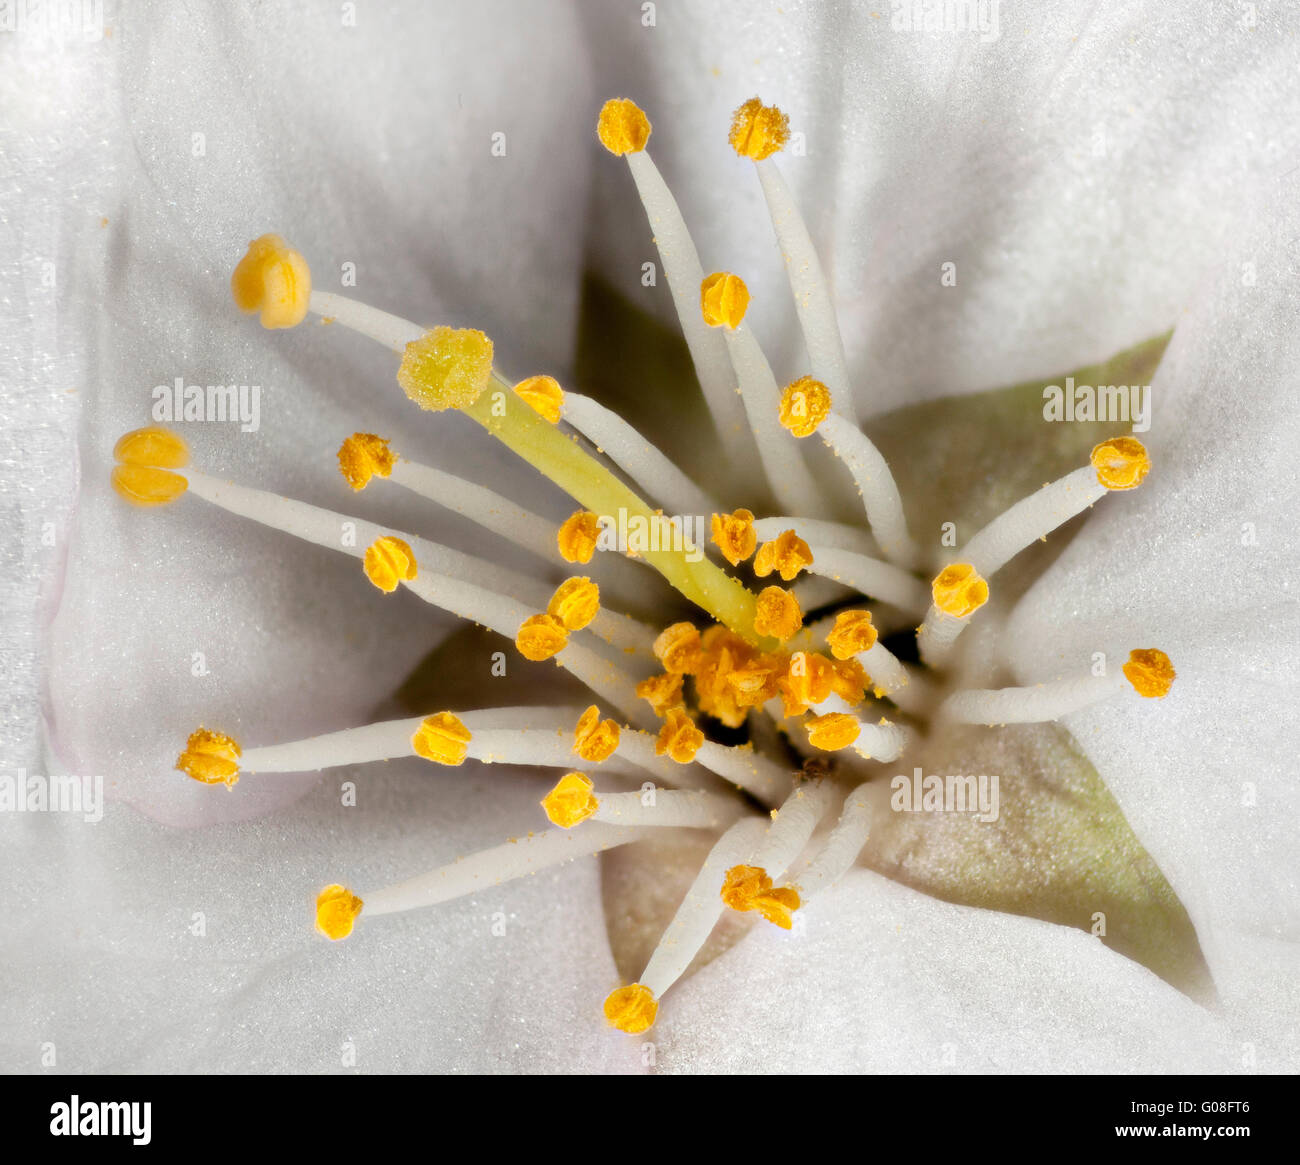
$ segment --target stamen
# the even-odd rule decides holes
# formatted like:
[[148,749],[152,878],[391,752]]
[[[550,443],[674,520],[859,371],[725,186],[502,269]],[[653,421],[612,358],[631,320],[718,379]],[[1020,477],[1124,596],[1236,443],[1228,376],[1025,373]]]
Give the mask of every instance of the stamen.
[[800,908],[801,902],[798,892],[790,887],[773,887],[773,880],[762,867],[740,864],[727,871],[720,895],[725,905],[738,912],[758,911],[766,920],[786,930],[792,928],[792,913]]
[[672,708],[681,706],[683,701],[683,674],[666,672],[646,678],[636,685],[636,695],[649,703],[656,716],[662,717]]
[[555,617],[546,613],[529,616],[521,623],[515,637],[516,647],[525,658],[533,662],[541,662],[551,658],[563,651],[568,643],[568,634],[563,624]]
[[864,610],[852,610],[838,613],[833,627],[826,635],[826,641],[834,657],[842,662],[854,658],[869,674],[878,694],[886,694],[905,711],[918,712],[929,703],[928,685],[917,677],[913,677],[902,662],[880,642],[869,612]]
[[575,728],[573,751],[584,760],[594,763],[604,762],[617,751],[621,735],[619,725],[612,719],[601,720],[599,707],[593,704],[584,711]]
[[556,541],[561,556],[568,562],[585,564],[589,562],[593,556],[600,534],[600,524],[596,514],[580,509],[564,521],[557,532]]
[[927,606],[926,588],[923,583],[908,571],[889,563],[854,552],[815,543],[809,546],[810,561],[805,566],[810,573],[832,580],[879,601],[890,604],[906,611],[918,613]]
[[1134,649],[1122,669],[1124,675],[1138,694],[1146,698],[1163,698],[1170,690],[1176,674],[1168,655],[1158,649]]
[[591,819],[620,825],[633,826],[716,829],[728,827],[746,812],[742,802],[734,796],[724,796],[697,790],[674,790],[650,789],[640,791],[602,795]]
[[514,385],[514,392],[539,415],[552,424],[558,424],[561,418],[565,395],[563,389],[554,378],[546,375],[537,375],[524,380]]
[[547,607],[547,613],[559,621],[567,631],[581,630],[593,621],[600,610],[598,586],[588,577],[571,577],[561,584],[554,593]]
[[231,294],[238,308],[247,314],[260,312],[260,322],[265,329],[293,328],[305,318],[311,293],[311,274],[305,259],[278,235],[266,234],[252,242],[231,276]]
[[861,726],[855,715],[834,712],[823,715],[811,717],[805,721],[809,743],[815,749],[831,752],[845,748],[853,744],[860,736]]
[[690,622],[678,622],[664,629],[655,640],[653,647],[654,654],[668,673],[689,674],[695,670],[700,658],[701,638],[699,630]]
[[340,884],[332,884],[320,892],[316,904],[316,928],[331,941],[339,941],[350,935],[363,908],[363,901]]
[[766,577],[776,570],[784,581],[791,581],[799,574],[800,570],[813,565],[814,557],[808,545],[792,530],[785,531],[774,540],[764,543],[756,554],[753,569],[757,577]]
[[655,744],[656,755],[667,755],[678,764],[688,764],[695,760],[700,747],[705,743],[705,736],[681,707],[669,709]]
[[757,542],[753,512],[746,509],[737,509],[731,515],[715,513],[711,516],[712,540],[727,561],[734,567],[754,553]]
[[1091,452],[1090,461],[1100,484],[1109,490],[1125,490],[1136,488],[1144,479],[1149,471],[1151,463],[1144,446],[1138,439],[1130,436],[1122,436],[1099,443]]
[[411,737],[411,746],[415,754],[434,763],[455,767],[463,763],[473,738],[471,731],[460,718],[450,712],[443,712],[425,718]]
[[828,549],[847,550],[858,554],[875,555],[877,551],[874,541],[866,531],[857,526],[820,519],[805,517],[775,516],[757,520],[752,525],[757,538],[766,541],[774,539],[787,529],[794,528],[813,548],[822,547]]
[[802,613],[797,599],[791,592],[777,586],[771,586],[760,592],[757,602],[754,629],[757,634],[774,638],[783,642],[793,637],[802,628]]
[[652,992],[642,984],[637,983],[617,988],[608,995],[603,1006],[604,1014],[610,1025],[627,1034],[639,1034],[649,1029],[654,1023],[657,1016],[658,1003]]
[[931,588],[933,601],[918,632],[918,648],[923,661],[931,667],[942,667],[972,615],[987,602],[989,595],[988,583],[970,563],[954,563],[944,568],[934,579]]
[[570,829],[594,815],[600,806],[600,801],[594,794],[594,783],[582,772],[570,772],[561,778],[541,803],[549,820],[555,825],[565,829]]
[[411,581],[418,577],[417,563],[409,544],[395,536],[386,535],[375,540],[364,554],[364,570],[369,580],[381,591],[391,593],[396,590],[400,581]]
[[795,880],[805,906],[815,896],[838,881],[853,867],[869,836],[872,814],[869,798],[870,784],[862,784],[852,791],[845,799],[839,820],[826,839],[821,849],[809,862]]
[[357,492],[365,487],[373,476],[389,477],[396,461],[395,455],[391,452],[388,441],[376,435],[358,432],[346,438],[340,447],[337,455],[341,473],[352,489]]
[[114,459],[119,462],[112,471],[111,482],[115,492],[135,506],[148,507],[168,504],[187,490],[187,482],[183,476],[166,470],[188,466],[189,454],[187,445],[176,433],[154,426],[129,432],[119,439],[114,448]]
[[237,782],[240,769],[239,759],[241,755],[240,745],[232,737],[200,728],[189,736],[185,749],[177,759],[176,768],[192,778],[204,784],[223,784],[232,789]]

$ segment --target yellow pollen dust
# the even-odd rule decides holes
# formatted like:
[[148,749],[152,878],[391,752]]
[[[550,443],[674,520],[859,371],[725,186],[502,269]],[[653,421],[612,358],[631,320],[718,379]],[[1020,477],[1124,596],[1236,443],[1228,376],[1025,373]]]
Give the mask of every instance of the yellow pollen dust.
[[400,581],[414,580],[417,576],[417,564],[412,550],[405,540],[386,534],[375,540],[365,553],[363,567],[367,577],[379,590],[389,593],[395,591]]
[[831,406],[831,393],[826,385],[810,376],[804,376],[784,387],[779,407],[779,419],[781,424],[796,437],[804,438],[813,434],[829,414]]
[[567,829],[574,827],[594,814],[599,807],[599,801],[593,792],[594,784],[584,773],[570,772],[561,778],[541,803],[550,821],[557,826]]
[[785,581],[792,581],[802,569],[813,564],[814,559],[809,545],[792,530],[786,530],[775,539],[765,543],[759,549],[755,558],[753,568],[757,577],[766,577],[776,570]]
[[760,161],[781,150],[789,139],[788,117],[777,107],[764,105],[757,96],[745,102],[734,112],[728,139],[731,146],[740,156]]
[[1151,467],[1151,462],[1143,443],[1132,436],[1122,436],[1099,443],[1091,450],[1090,460],[1101,485],[1112,491],[1136,488],[1145,478]]
[[1158,649],[1133,649],[1122,669],[1125,676],[1133,687],[1141,696],[1149,698],[1163,698],[1169,691],[1176,677],[1176,673],[1168,655]]
[[638,683],[635,690],[637,697],[647,700],[656,716],[663,716],[671,709],[682,705],[684,674],[665,672],[650,677]]
[[561,555],[566,561],[585,564],[593,557],[600,533],[600,527],[597,515],[589,511],[579,510],[569,517],[560,527],[557,533],[557,546]]
[[364,909],[362,900],[341,884],[331,884],[322,890],[316,901],[316,928],[331,941],[338,941],[346,938],[352,933],[356,919]]
[[178,757],[175,768],[203,784],[224,784],[229,788],[238,782],[240,746],[231,736],[199,728],[189,736],[185,750]]
[[608,995],[603,1006],[604,1015],[612,1026],[628,1034],[639,1034],[650,1028],[654,1023],[657,1015],[658,1003],[651,991],[642,984],[637,983],[617,988]]
[[460,718],[448,711],[426,717],[411,738],[412,747],[418,756],[435,763],[448,766],[459,766],[467,758],[468,746],[472,740],[472,733]]
[[690,674],[694,669],[699,657],[701,637],[697,628],[689,622],[678,622],[664,629],[654,641],[653,651],[667,672],[679,674]]
[[303,256],[278,235],[265,234],[252,242],[231,275],[231,293],[236,306],[247,315],[259,311],[262,327],[270,329],[291,328],[302,322],[308,311],[312,284],[309,266]]
[[597,132],[600,142],[614,155],[619,156],[642,151],[646,146],[652,127],[646,114],[630,99],[619,98],[606,101],[601,110],[598,121]]
[[530,617],[521,624],[516,635],[516,647],[525,658],[534,662],[541,662],[554,656],[567,646],[568,632],[559,620],[550,614],[542,613]]
[[827,643],[835,659],[842,661],[848,660],[860,653],[869,650],[878,639],[877,629],[873,626],[870,612],[863,610],[849,610],[837,614],[834,626],[827,636]]
[[375,474],[385,478],[390,476],[396,457],[390,450],[388,441],[376,435],[357,432],[345,439],[338,451],[338,460],[341,474],[354,491],[361,491]]
[[856,717],[846,713],[831,713],[809,718],[805,724],[810,745],[820,750],[829,751],[836,751],[852,745],[860,734],[861,726]]
[[989,595],[989,585],[971,564],[956,563],[944,568],[932,583],[932,594],[934,605],[941,611],[953,617],[964,618],[972,614],[987,602]]
[[746,284],[736,275],[724,272],[716,272],[706,277],[701,283],[701,308],[704,321],[710,327],[724,327],[733,331],[744,319],[750,298]]
[[124,500],[136,506],[149,507],[167,504],[185,492],[189,485],[185,477],[167,470],[184,467],[189,461],[188,447],[179,435],[161,427],[153,426],[128,432],[119,439],[114,448],[114,459],[120,463],[114,467],[110,478],[113,488]]
[[771,878],[761,866],[737,865],[727,871],[721,891],[721,898],[727,906],[739,912],[757,911],[770,922],[786,930],[792,927],[792,913],[800,908],[801,901],[797,891],[790,887],[774,888]]
[[599,610],[599,587],[588,577],[571,577],[563,582],[556,590],[548,604],[547,613],[558,620],[568,631],[580,630],[588,625],[595,617]]
[[592,763],[601,763],[614,754],[620,741],[621,729],[617,722],[612,719],[601,720],[598,705],[591,705],[582,714],[575,728],[573,749],[582,759]]
[[802,626],[802,614],[797,598],[789,591],[777,586],[771,586],[764,589],[757,597],[753,628],[759,636],[769,636],[784,642],[794,636]]
[[472,329],[457,329],[441,325],[430,329],[418,339],[407,343],[396,379],[411,400],[428,411],[465,408],[474,404],[490,381],[493,361],[493,343],[483,332]]
[[516,384],[513,391],[531,408],[551,424],[557,424],[561,418],[564,395],[563,389],[555,379],[548,375],[538,375],[526,379]]
[[754,553],[757,543],[757,538],[754,526],[754,515],[751,511],[741,508],[729,515],[714,513],[711,518],[711,539],[732,566],[736,566]]
[[698,729],[694,723],[682,708],[672,708],[667,713],[662,727],[655,744],[655,751],[657,756],[667,755],[674,761],[681,764],[687,764],[692,762],[705,739],[703,732]]

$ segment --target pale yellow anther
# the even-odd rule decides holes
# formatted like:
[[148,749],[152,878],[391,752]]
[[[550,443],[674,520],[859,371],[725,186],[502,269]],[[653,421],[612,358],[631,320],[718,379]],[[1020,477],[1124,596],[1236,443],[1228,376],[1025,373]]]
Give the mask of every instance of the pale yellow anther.
[[746,283],[736,275],[724,272],[716,272],[706,277],[701,283],[701,309],[705,323],[712,328],[723,327],[733,330],[742,322],[747,310],[750,298]]
[[870,612],[863,610],[849,610],[837,614],[834,626],[827,636],[827,643],[834,658],[841,661],[848,660],[860,653],[869,650],[878,639],[877,629],[873,626]]
[[417,755],[431,762],[447,766],[459,766],[466,758],[473,734],[460,718],[448,711],[426,717],[411,738],[411,745]]
[[810,376],[804,376],[784,387],[779,407],[779,422],[796,437],[803,438],[813,434],[830,413],[832,400],[830,390],[826,385]]
[[429,411],[469,407],[477,401],[491,379],[493,356],[493,343],[483,332],[472,329],[457,329],[441,325],[430,329],[419,338],[407,344],[397,375],[397,381],[412,401]]
[[777,586],[766,587],[758,596],[755,607],[754,630],[759,636],[769,636],[784,642],[794,636],[802,626],[802,613],[797,598],[789,591]]
[[714,513],[711,518],[711,539],[732,566],[736,566],[754,553],[757,543],[757,537],[754,525],[754,515],[751,511],[741,508],[729,515]]
[[363,566],[367,578],[380,590],[390,594],[396,590],[400,582],[414,580],[417,576],[418,566],[411,547],[402,539],[386,534],[377,539],[365,552]]
[[526,379],[516,384],[513,391],[531,408],[551,424],[557,424],[561,418],[564,399],[564,391],[559,382],[549,375],[537,375]]
[[519,627],[515,641],[517,649],[527,660],[539,662],[552,658],[567,646],[568,632],[560,621],[550,614],[543,613],[528,617]]
[[231,276],[231,293],[237,307],[246,314],[259,312],[262,326],[269,329],[290,328],[300,323],[307,314],[312,287],[310,270],[305,258],[277,234],[265,234],[252,242]]
[[783,148],[789,137],[788,117],[777,107],[764,105],[757,96],[745,102],[734,112],[728,140],[733,149],[741,156],[760,161]]
[[352,933],[356,918],[362,913],[363,901],[341,884],[331,884],[321,891],[316,902],[316,929],[332,941],[344,940]]
[[1169,692],[1177,675],[1168,655],[1159,649],[1133,649],[1122,669],[1125,676],[1133,687],[1141,696],[1149,698],[1162,698]]
[[1090,460],[1100,484],[1109,490],[1115,491],[1136,488],[1145,478],[1151,467],[1151,462],[1143,443],[1132,436],[1121,436],[1100,443],[1091,450]]
[[657,1015],[658,1003],[651,991],[639,982],[618,988],[609,994],[604,1002],[603,1009],[607,1021],[615,1028],[628,1034],[639,1034],[649,1029],[654,1023]]
[[683,708],[677,707],[668,710],[655,744],[655,751],[658,756],[667,755],[674,761],[681,764],[691,763],[705,740],[703,732],[699,730]]
[[766,577],[776,570],[784,581],[792,581],[804,567],[812,565],[814,560],[809,545],[793,530],[786,530],[775,539],[765,543],[760,547],[755,557],[753,568],[757,577]]
[[117,442],[113,451],[115,461],[129,465],[171,469],[185,467],[189,462],[189,451],[186,443],[180,435],[170,430],[157,426],[151,426],[127,432]]
[[652,128],[647,115],[631,99],[619,98],[606,101],[601,110],[598,121],[597,131],[600,142],[612,153],[618,156],[641,151],[645,148]]
[[185,749],[177,759],[176,768],[197,781],[206,784],[223,784],[230,788],[238,781],[240,746],[231,736],[199,728],[189,736]]
[[671,709],[682,705],[684,674],[665,672],[650,677],[638,683],[635,690],[637,697],[647,700],[656,716],[663,716]]
[[678,622],[664,629],[657,637],[653,645],[653,651],[667,672],[679,674],[692,674],[699,660],[701,639],[699,630],[690,622]]
[[188,481],[182,476],[167,470],[188,465],[189,455],[187,445],[180,436],[164,428],[153,426],[132,431],[122,436],[115,445],[114,456],[119,463],[111,472],[111,485],[123,499],[136,506],[149,507],[167,504],[188,490]]
[[563,582],[554,593],[548,604],[547,613],[556,619],[569,631],[579,630],[587,626],[595,617],[599,610],[599,587],[588,577],[571,577]]
[[573,751],[586,761],[593,763],[602,763],[616,752],[621,736],[620,726],[612,719],[601,720],[598,705],[591,705],[584,711],[575,728]]
[[799,895],[792,887],[774,887],[771,878],[761,866],[737,865],[727,871],[720,893],[723,901],[730,908],[740,912],[757,911],[769,922],[788,930],[792,928],[792,913],[800,908],[801,902]]
[[557,533],[557,546],[560,554],[566,561],[585,564],[591,560],[597,545],[600,534],[600,525],[597,515],[589,511],[579,510],[569,517],[560,527]]
[[553,824],[566,829],[574,827],[594,814],[599,807],[599,799],[593,794],[594,783],[582,772],[570,772],[561,778],[541,802],[548,818]]
[[376,435],[357,432],[345,439],[338,451],[338,460],[341,473],[351,488],[358,491],[367,485],[372,476],[389,477],[396,459],[389,447],[388,441]]
[[852,715],[845,713],[830,713],[825,715],[810,717],[805,723],[809,742],[812,747],[825,751],[836,751],[847,747],[855,742],[860,734],[861,726],[859,721]]
[[964,618],[972,614],[987,602],[989,595],[988,582],[968,563],[954,563],[943,569],[932,582],[932,596],[935,607],[953,617]]

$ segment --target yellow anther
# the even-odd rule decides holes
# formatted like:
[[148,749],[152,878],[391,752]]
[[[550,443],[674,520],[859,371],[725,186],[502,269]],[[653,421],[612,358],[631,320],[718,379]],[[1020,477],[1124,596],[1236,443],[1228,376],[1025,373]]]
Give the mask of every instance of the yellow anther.
[[224,784],[229,788],[238,782],[240,746],[232,737],[200,728],[189,736],[185,749],[178,758],[175,767],[197,781],[206,784]]
[[779,407],[779,422],[796,437],[802,438],[812,435],[829,414],[831,406],[831,392],[825,384],[809,376],[805,376],[787,385],[783,391]]
[[252,242],[231,276],[231,293],[237,307],[246,314],[259,312],[262,326],[269,329],[290,328],[300,323],[307,315],[312,285],[310,269],[304,257],[277,234],[265,234]]
[[412,550],[406,542],[394,536],[386,535],[377,539],[365,552],[363,567],[367,577],[379,590],[389,593],[395,591],[400,581],[414,580],[417,576],[417,564]]
[[724,272],[716,272],[706,277],[701,283],[701,309],[705,323],[711,327],[725,327],[732,331],[742,322],[746,313],[750,298],[746,283],[736,275]]
[[691,763],[705,739],[703,732],[699,730],[683,709],[679,707],[668,710],[661,730],[656,740],[655,751],[657,756],[667,755],[674,761],[681,764]]
[[334,941],[342,940],[352,933],[356,918],[362,913],[363,901],[341,884],[331,884],[321,891],[316,902],[316,927],[323,935]]
[[115,461],[128,465],[170,469],[185,467],[189,462],[189,451],[186,443],[176,432],[157,426],[152,426],[125,433],[116,443],[113,453]]
[[785,642],[802,628],[802,613],[797,599],[793,593],[777,586],[771,586],[764,589],[757,597],[753,628],[759,636],[769,636]]
[[855,716],[845,713],[832,713],[809,718],[805,724],[810,745],[817,749],[825,751],[836,751],[847,747],[855,742],[860,734],[861,726]]
[[860,703],[865,697],[866,691],[871,681],[863,666],[854,657],[844,661],[838,661],[832,664],[832,692],[852,706]]
[[737,865],[727,871],[721,891],[721,896],[725,904],[732,909],[740,912],[756,910],[767,920],[784,929],[792,929],[792,912],[799,909],[801,902],[798,893],[791,887],[773,887],[772,879],[761,866]]
[[615,989],[606,998],[603,1007],[605,1017],[612,1026],[628,1034],[638,1034],[644,1032],[654,1024],[657,1014],[658,1003],[651,991],[642,984],[636,983]]
[[760,655],[734,668],[721,677],[739,708],[753,707],[764,703],[778,694],[777,682],[783,673],[783,664],[776,656]]
[[600,112],[597,129],[599,140],[612,153],[618,156],[641,151],[645,148],[652,128],[647,115],[631,99],[619,98],[606,101]]
[[786,674],[778,680],[778,689],[782,697],[785,716],[800,715],[811,705],[819,704],[830,696],[835,682],[835,669],[830,659],[819,653],[799,651],[790,657]]
[[780,534],[777,538],[762,545],[755,556],[753,570],[758,577],[766,577],[775,570],[779,572],[783,580],[792,581],[804,567],[812,565],[814,560],[809,545],[793,530],[787,530]]
[[552,615],[543,613],[529,617],[520,625],[516,637],[516,647],[525,658],[534,662],[541,662],[554,656],[567,646],[568,633],[562,623]]
[[338,460],[341,473],[352,489],[359,491],[367,485],[372,476],[377,475],[385,478],[390,476],[396,457],[390,450],[388,441],[376,435],[357,432],[345,439],[338,451]]
[[932,594],[934,605],[941,611],[951,616],[962,618],[969,616],[987,602],[989,595],[989,585],[971,564],[956,563],[948,566],[932,581]]
[[572,828],[594,814],[599,807],[599,801],[593,792],[593,782],[582,772],[570,772],[561,778],[541,802],[548,818],[553,824],[566,829]]
[[873,625],[870,612],[863,610],[849,610],[837,614],[834,626],[827,636],[827,643],[835,660],[848,660],[872,647],[878,639],[878,632]]
[[552,424],[558,423],[561,418],[564,396],[564,392],[558,381],[548,375],[538,375],[523,380],[514,386],[514,392],[537,413]]
[[701,639],[698,629],[690,622],[678,622],[664,629],[657,637],[653,645],[653,651],[667,672],[679,674],[692,674],[699,662]]
[[612,719],[600,720],[599,707],[593,704],[585,710],[575,728],[573,751],[584,760],[593,763],[601,763],[614,754],[620,741],[621,729],[617,722]]
[[188,483],[184,477],[166,470],[137,465],[118,465],[112,470],[111,481],[114,490],[126,501],[136,506],[149,507],[168,504],[186,491]]
[[435,763],[448,766],[458,766],[467,758],[468,746],[472,740],[472,733],[460,718],[450,712],[441,712],[425,718],[411,738],[412,747],[418,756]]
[[556,619],[569,631],[579,630],[587,626],[595,617],[599,610],[599,588],[590,578],[574,576],[564,581],[555,591],[548,604],[547,613]]
[[1135,488],[1143,481],[1151,467],[1151,462],[1143,443],[1132,436],[1122,436],[1099,443],[1091,450],[1090,460],[1100,484],[1109,490],[1125,490]]
[[600,525],[596,514],[583,510],[579,510],[569,517],[560,527],[557,533],[557,544],[560,554],[566,561],[585,564],[590,561],[596,548],[600,533]]
[[734,112],[728,140],[733,149],[741,156],[760,161],[783,148],[789,137],[788,117],[777,107],[764,105],[757,96],[745,102]]
[[754,514],[746,509],[738,509],[729,515],[714,513],[711,519],[712,540],[729,563],[734,566],[747,559],[755,551],[757,540],[754,524]]
[[650,677],[638,683],[635,690],[638,697],[647,700],[656,716],[662,716],[672,708],[680,706],[683,700],[683,674],[664,672]]
[[1149,698],[1163,698],[1169,691],[1176,677],[1176,673],[1168,655],[1158,649],[1133,649],[1122,669],[1125,676],[1133,687],[1141,696]]
[[465,408],[475,403],[492,378],[493,343],[482,331],[437,326],[407,344],[396,379],[410,399],[426,410],[437,411],[453,408]]

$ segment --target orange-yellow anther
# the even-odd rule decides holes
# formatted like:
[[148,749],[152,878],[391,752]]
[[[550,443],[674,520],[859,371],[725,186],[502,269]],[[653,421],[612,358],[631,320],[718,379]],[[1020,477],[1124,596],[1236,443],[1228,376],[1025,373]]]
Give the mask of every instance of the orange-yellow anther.
[[711,518],[711,538],[728,562],[734,567],[755,552],[757,540],[754,524],[754,514],[746,509],[738,509],[729,515],[714,513]]
[[841,611],[836,617],[835,624],[827,636],[827,643],[835,659],[845,661],[869,649],[874,645],[878,637],[877,629],[873,626],[870,612],[863,610]]
[[786,530],[775,539],[765,543],[760,547],[755,557],[753,569],[757,577],[766,577],[776,570],[785,581],[792,581],[804,567],[811,566],[814,560],[809,545],[792,530]]
[[571,577],[563,582],[555,591],[548,604],[547,613],[556,619],[569,631],[579,630],[587,626],[595,617],[599,610],[599,587],[588,577]]
[[697,628],[689,622],[678,622],[664,629],[657,637],[653,645],[653,651],[667,672],[679,674],[692,674],[699,661],[701,637]]
[[246,314],[259,312],[262,326],[269,329],[294,327],[304,319],[308,310],[311,291],[311,273],[305,258],[277,234],[265,234],[252,242],[231,276],[231,293],[237,307]]
[[870,683],[870,678],[861,664],[854,658],[842,661],[838,661],[832,664],[832,692],[851,705],[856,705],[864,699],[867,687]]
[[620,741],[621,729],[617,722],[612,719],[601,720],[598,705],[591,705],[584,711],[575,728],[573,751],[584,760],[593,763],[601,763],[614,754]]
[[705,739],[703,732],[699,730],[683,709],[679,707],[668,710],[661,730],[656,740],[655,751],[658,756],[667,755],[674,761],[681,764],[691,763]]
[[593,792],[593,782],[582,772],[570,772],[561,778],[541,802],[548,818],[553,824],[566,829],[572,828],[594,814],[599,807],[599,801]]
[[663,716],[669,709],[680,706],[683,701],[683,674],[665,672],[650,677],[638,683],[635,690],[638,697],[647,700],[656,716]]
[[741,156],[760,161],[783,148],[789,137],[788,117],[777,107],[764,105],[757,96],[745,102],[734,112],[728,140],[733,149]]
[[411,547],[402,539],[386,534],[375,540],[365,553],[363,567],[367,577],[379,590],[389,593],[395,591],[400,581],[408,581],[417,578],[417,564]]
[[356,918],[362,913],[363,901],[341,884],[331,884],[321,891],[316,902],[316,927],[324,935],[333,941],[345,939],[352,933]]
[[600,534],[600,527],[597,515],[589,511],[579,510],[569,517],[560,527],[557,533],[557,544],[559,552],[566,561],[585,564],[591,560],[597,545]]
[[603,1007],[605,1017],[612,1026],[628,1034],[639,1034],[650,1028],[654,1023],[657,1015],[658,1003],[651,991],[642,984],[636,983],[615,989],[606,998]]
[[962,618],[969,616],[987,602],[989,595],[988,584],[972,565],[965,563],[954,563],[943,569],[932,582],[932,596],[934,605],[941,611],[953,617]]
[[122,464],[172,469],[185,467],[189,462],[189,451],[186,443],[176,432],[157,426],[151,426],[127,432],[117,442],[113,451],[114,459]]
[[525,658],[534,662],[540,662],[551,658],[567,646],[568,633],[562,623],[552,615],[544,613],[529,617],[520,625],[516,637],[516,647]]
[[514,386],[514,392],[532,409],[553,425],[561,420],[564,392],[559,382],[549,375],[537,375],[521,381]]
[[831,695],[835,681],[835,669],[830,659],[819,653],[799,651],[791,655],[786,673],[777,683],[782,699],[786,716],[802,714],[809,706],[821,703]]
[[793,593],[777,586],[766,587],[758,596],[755,604],[754,631],[761,636],[769,636],[785,642],[802,628],[802,613],[797,599]]
[[136,465],[119,465],[114,467],[111,476],[111,484],[118,495],[131,504],[142,507],[150,507],[168,504],[186,491],[188,483],[184,477],[166,470]]
[[134,505],[148,507],[167,504],[185,492],[189,482],[182,476],[167,470],[188,465],[189,457],[187,445],[180,436],[166,429],[154,426],[135,430],[122,436],[115,445],[114,456],[118,462],[111,474],[111,482],[114,489],[123,499]]
[[796,437],[803,438],[812,435],[829,414],[831,406],[831,392],[825,384],[809,376],[805,376],[786,386],[783,391],[779,407],[779,422]]
[[836,751],[847,747],[855,742],[860,734],[861,726],[856,717],[846,713],[831,713],[809,718],[805,724],[810,745],[817,749],[827,751]]
[[1151,467],[1151,462],[1143,443],[1132,436],[1122,436],[1099,443],[1091,450],[1090,460],[1100,484],[1109,490],[1125,490],[1135,488],[1143,481]]
[[750,296],[745,282],[733,273],[717,272],[706,277],[701,283],[701,309],[705,323],[712,328],[723,327],[733,330],[743,321],[748,307]]
[[224,784],[229,788],[238,782],[240,746],[232,737],[200,728],[189,736],[185,749],[178,758],[175,767],[197,781],[206,784]]
[[1158,649],[1133,649],[1122,669],[1125,676],[1133,687],[1141,696],[1149,698],[1163,698],[1169,691],[1177,675],[1168,655]]
[[407,344],[396,378],[410,399],[426,410],[437,411],[454,408],[465,408],[475,403],[492,378],[493,343],[483,332],[472,329],[457,329],[440,325],[432,328],[419,338]]
[[597,131],[600,142],[612,153],[617,156],[638,152],[644,149],[651,132],[651,123],[642,109],[629,99],[619,98],[606,101],[601,110],[598,121]]
[[799,909],[801,902],[797,891],[790,887],[774,887],[771,878],[761,866],[737,865],[727,871],[721,891],[722,900],[731,909],[742,912],[756,910],[768,921],[784,929],[791,929],[793,912]]
[[412,737],[411,744],[417,755],[434,763],[449,766],[459,766],[466,758],[469,744],[472,740],[472,733],[460,718],[450,712],[441,712],[425,718]]
[[396,457],[390,450],[388,441],[376,435],[357,432],[345,439],[338,451],[338,460],[341,473],[351,488],[358,491],[363,489],[374,475],[385,477],[390,476]]
[[783,672],[783,664],[777,657],[764,654],[748,660],[721,676],[738,709],[757,706],[778,695],[777,683]]

